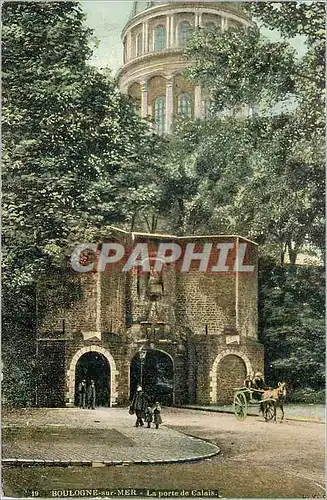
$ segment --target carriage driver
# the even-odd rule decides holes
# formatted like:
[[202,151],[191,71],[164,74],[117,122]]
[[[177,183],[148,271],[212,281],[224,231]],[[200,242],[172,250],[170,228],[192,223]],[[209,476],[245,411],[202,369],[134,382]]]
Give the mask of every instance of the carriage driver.
[[244,387],[249,388],[247,389],[251,389],[253,386],[253,384],[252,379],[250,374],[248,374],[245,379],[243,383]]
[[257,372],[252,382],[252,387],[255,389],[263,391],[268,389],[266,386],[264,379],[264,378],[261,372]]

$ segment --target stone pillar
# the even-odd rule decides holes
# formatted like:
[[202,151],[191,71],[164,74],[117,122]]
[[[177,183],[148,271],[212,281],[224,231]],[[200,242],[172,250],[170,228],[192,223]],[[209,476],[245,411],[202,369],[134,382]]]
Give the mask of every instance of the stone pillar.
[[170,21],[170,17],[171,16],[167,15],[166,20],[166,47],[167,49],[170,48],[170,27],[171,23]]
[[194,90],[194,117],[198,119],[202,118],[202,105],[201,107],[202,96],[201,87],[197,85]]
[[173,48],[175,44],[175,22],[174,15],[171,15],[170,20],[170,47]]
[[148,44],[149,34],[149,30],[148,21],[146,20],[143,24],[143,52],[144,54],[148,53],[149,49]]
[[165,129],[165,133],[169,134],[171,130],[173,115],[173,82],[172,78],[168,78],[166,82],[166,108]]
[[198,14],[198,26],[202,27],[202,13],[201,10]]
[[223,31],[227,30],[228,26],[228,19],[224,17],[222,17],[221,20],[222,24],[221,27],[222,31]]
[[141,116],[142,118],[146,118],[148,115],[148,89],[147,82],[142,82],[141,85]]
[[126,56],[127,61],[131,60],[133,58],[132,49],[132,35],[130,30],[127,35],[127,50],[126,55],[127,53],[127,58]]

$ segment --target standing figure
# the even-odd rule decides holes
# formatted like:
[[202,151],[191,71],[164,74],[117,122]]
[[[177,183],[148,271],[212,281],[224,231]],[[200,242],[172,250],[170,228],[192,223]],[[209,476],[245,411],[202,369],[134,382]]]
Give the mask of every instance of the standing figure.
[[89,385],[88,392],[88,409],[93,408],[91,409],[95,409],[96,394],[96,390],[94,380],[91,380],[90,387]]
[[149,405],[146,410],[145,416],[145,420],[147,423],[147,427],[149,428],[151,427],[151,423],[153,420],[153,414],[152,409]]
[[161,412],[161,408],[159,402],[156,402],[154,407],[153,410],[153,417],[156,430],[157,429],[158,429],[160,424],[162,424]]
[[78,387],[79,397],[79,407],[85,409],[86,405],[86,381],[84,378],[80,383]]
[[145,395],[142,390],[142,386],[138,386],[137,389],[136,393],[134,397],[131,405],[131,409],[134,410],[137,418],[135,426],[138,427],[139,425],[142,426],[144,425],[143,419],[145,414],[146,409],[148,405],[147,399]]

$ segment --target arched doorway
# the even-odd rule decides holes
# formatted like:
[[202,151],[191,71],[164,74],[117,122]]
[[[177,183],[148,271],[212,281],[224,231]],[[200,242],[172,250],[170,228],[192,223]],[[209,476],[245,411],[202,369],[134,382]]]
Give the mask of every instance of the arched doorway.
[[230,404],[233,402],[234,392],[234,388],[241,387],[243,386],[243,382],[246,376],[247,372],[246,364],[240,356],[233,354],[228,354],[221,359],[217,367],[217,398],[216,402],[219,404]]
[[75,405],[79,405],[78,396],[78,384],[84,379],[86,380],[87,388],[90,384],[90,380],[94,380],[96,389],[96,406],[110,406],[110,364],[104,355],[98,352],[86,352],[78,359],[75,370],[75,397],[74,399]]
[[130,397],[132,399],[136,391],[137,385],[141,384],[151,403],[158,401],[163,405],[170,406],[174,403],[174,368],[172,358],[164,352],[156,349],[151,349],[147,351],[141,370],[141,362],[139,353],[136,354],[132,360],[130,370]]

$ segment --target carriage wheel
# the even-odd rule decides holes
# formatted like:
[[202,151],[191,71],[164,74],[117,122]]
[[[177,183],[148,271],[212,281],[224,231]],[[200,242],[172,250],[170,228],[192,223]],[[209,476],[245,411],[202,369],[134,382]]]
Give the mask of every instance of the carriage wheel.
[[248,405],[247,400],[245,394],[244,394],[240,392],[235,395],[234,400],[234,411],[235,415],[238,420],[243,420],[246,418],[247,414]]
[[264,417],[265,415],[265,420],[268,421],[272,420],[274,417],[274,406],[273,402],[268,402],[267,401],[266,406],[267,404]]

